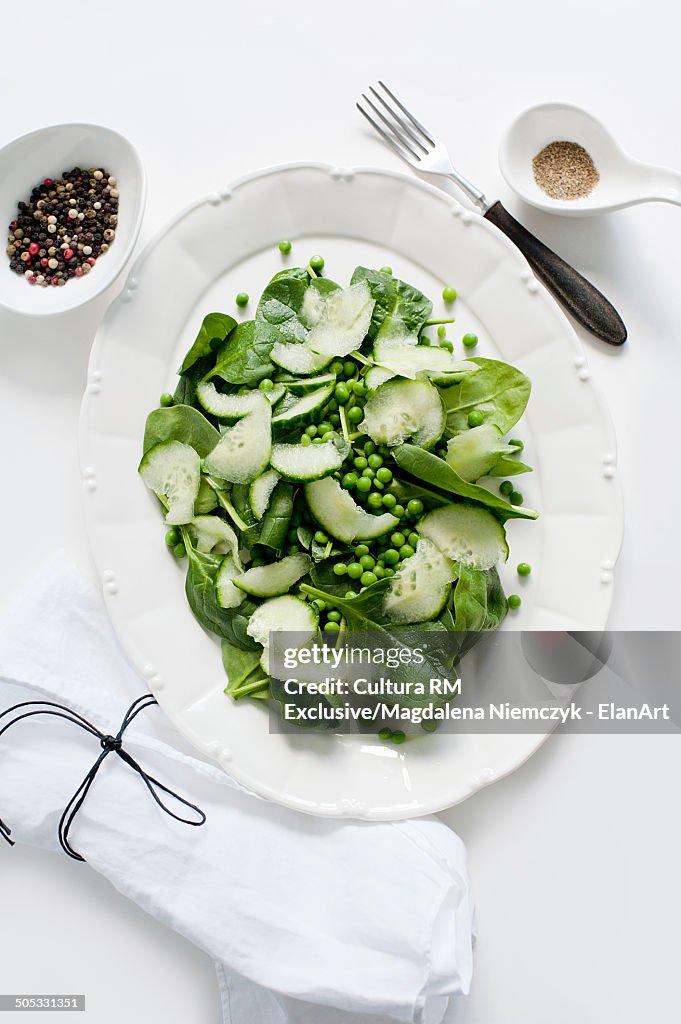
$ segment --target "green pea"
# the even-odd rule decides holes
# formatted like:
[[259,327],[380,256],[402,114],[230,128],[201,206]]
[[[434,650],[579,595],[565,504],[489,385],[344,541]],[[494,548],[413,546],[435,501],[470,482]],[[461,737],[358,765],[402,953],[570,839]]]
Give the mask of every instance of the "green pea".
[[326,533],[318,529],[314,534],[314,539],[319,545],[328,543],[329,538]]
[[321,421],[323,422],[319,423],[317,428],[319,433],[323,435],[325,433],[331,431],[332,427],[330,423],[326,421]]
[[348,419],[351,423],[356,424],[360,422],[363,418],[364,414],[362,407],[356,406],[349,409],[348,414]]
[[424,510],[424,506],[423,502],[419,499],[414,498],[410,500],[407,505],[407,511],[410,515],[415,517],[421,515]]
[[357,470],[361,471],[368,467],[368,463],[367,459],[363,456],[357,456],[353,461],[353,465]]
[[360,378],[356,379],[358,380],[353,381],[352,387],[355,394],[361,396],[359,397],[366,395],[367,389],[365,382]]
[[323,257],[319,255],[313,255],[309,261],[309,266],[315,271],[319,272],[324,269],[325,262]]
[[181,541],[181,534],[179,530],[175,528],[171,528],[166,532],[165,537],[166,544],[170,547],[173,548],[178,545]]
[[323,443],[323,442],[321,437],[316,437],[312,438],[312,444],[314,445],[318,445]]
[[397,730],[392,733],[391,741],[396,744],[402,744],[406,739],[406,734],[401,730]]
[[323,433],[321,438],[322,442],[329,442],[334,440],[337,434],[332,430],[330,430],[324,433]]
[[391,535],[390,539],[391,545],[396,548],[400,547],[406,543],[406,539],[404,533],[397,531]]
[[391,547],[384,552],[383,557],[384,562],[388,565],[394,565],[398,563],[400,559],[399,553],[396,549]]
[[385,459],[390,457],[392,453],[388,447],[384,445],[380,445],[378,448],[378,453]]
[[323,627],[324,631],[332,633],[338,633],[340,630],[340,626],[338,622],[331,620],[332,621],[327,621]]
[[484,414],[479,410],[471,410],[468,415],[468,426],[473,427],[480,426],[484,421]]
[[400,557],[402,560],[406,559],[410,557],[414,554],[414,549],[410,544],[405,544],[400,547],[399,552]]
[[386,484],[379,479],[378,480],[377,475],[373,480],[373,486],[375,490],[379,491],[383,491],[386,485]]
[[359,492],[368,493],[372,488],[372,482],[370,478],[365,476],[360,476],[357,482],[357,489]]
[[446,447],[437,447],[435,453],[438,457],[442,459],[446,459],[447,451]]
[[351,599],[355,597],[356,595],[356,591],[352,590],[347,590],[344,595],[345,599]]
[[452,352],[454,347],[452,342],[447,339],[443,339],[440,343],[439,347],[447,351]]
[[393,577],[396,573],[394,568],[390,567],[385,567],[384,570],[384,577]]
[[440,325],[437,329],[437,334],[438,338],[442,340],[442,339],[446,338],[446,325]]
[[382,503],[384,507],[390,509],[396,505],[397,501],[396,496],[390,493],[387,493],[382,496]]
[[329,371],[337,376],[343,373],[343,362],[339,360],[334,360],[329,367]]
[[514,490],[512,482],[509,480],[504,480],[499,486],[499,492],[505,496],[509,496]]
[[369,553],[360,557],[359,562],[363,570],[373,570],[376,564],[376,560]]
[[278,245],[279,251],[285,255],[291,252],[292,245],[289,240],[281,240]]
[[387,483],[391,482],[392,478],[392,473],[390,469],[384,466],[378,468],[376,475],[376,478],[383,483]]
[[392,268],[389,266],[385,266],[380,268],[380,272],[392,276],[393,272]]
[[361,543],[355,547],[354,552],[356,557],[359,558],[370,553],[370,549],[368,545]]
[[442,292],[442,297],[444,302],[448,304],[452,303],[456,300],[457,296],[457,292],[455,288],[451,286],[446,286]]
[[418,532],[412,531],[409,535],[407,539],[409,544],[415,549],[420,538]]
[[378,454],[370,454],[368,458],[368,466],[375,470],[380,468],[383,464],[383,458]]
[[366,467],[362,472],[362,476],[370,480],[374,479],[376,471],[370,467]]
[[383,507],[382,496],[379,492],[374,490],[369,494],[367,502],[370,508],[378,509]]
[[382,579],[385,575],[385,571],[383,566],[376,565],[373,571],[377,578],[378,579]]
[[521,597],[516,594],[512,594],[508,596],[507,601],[508,607],[512,609],[516,609],[520,607],[522,602]]
[[173,554],[179,559],[183,559],[186,555],[186,549],[184,543],[178,543],[173,549]]
[[346,359],[343,364],[343,372],[346,378],[354,377],[357,369],[356,364],[350,359]]
[[348,576],[352,579],[359,579],[362,575],[363,571],[361,564],[358,562],[351,562],[347,567],[347,572]]
[[159,402],[160,407],[171,407],[174,403],[174,399],[172,394],[166,392],[160,395]]
[[517,565],[517,571],[518,575],[522,576],[526,576],[530,575],[531,571],[531,565],[528,563],[522,562]]
[[524,443],[519,439],[510,439],[508,444],[515,447],[518,451],[522,451],[524,448]]
[[343,489],[350,490],[354,489],[357,485],[358,479],[357,474],[353,472],[349,472],[344,475],[341,481],[341,486]]
[[467,333],[463,335],[462,342],[465,348],[474,348],[478,343],[478,336],[474,333]]
[[309,446],[312,442],[312,438],[307,434],[303,434],[301,437],[300,442],[303,446]]
[[327,613],[327,617],[328,621],[335,622],[340,622],[342,617],[341,612],[337,610],[332,610]]
[[431,345],[431,338],[426,334],[422,333],[419,337],[419,344],[427,347]]
[[286,552],[288,556],[289,555],[296,554],[300,552],[300,546],[296,543],[292,543],[287,546]]
[[376,450],[376,445],[372,440],[368,440],[364,445],[364,452],[366,456],[373,454]]
[[305,432],[311,437],[317,436],[318,429],[316,425],[312,424],[307,427]]
[[509,502],[513,505],[518,506],[522,506],[523,502],[523,496],[521,492],[513,490],[509,496]]
[[335,397],[339,404],[344,405],[346,404],[349,398],[349,391],[347,385],[341,381],[335,385]]
[[249,297],[248,293],[244,292],[238,292],[235,298],[236,305],[240,307],[245,307],[249,301]]
[[405,514],[405,508],[400,504],[396,504],[392,509],[392,514],[398,518],[402,518]]
[[329,421],[331,426],[336,427],[340,425],[340,418],[339,413],[333,412],[329,416]]
[[366,571],[361,574],[360,581],[363,587],[367,587],[371,585],[377,581],[377,575],[372,571]]
[[342,576],[347,574],[347,564],[340,562],[334,563],[333,570],[334,574],[338,576]]
[[315,599],[312,603],[319,613],[325,612],[326,607],[326,602],[321,599]]

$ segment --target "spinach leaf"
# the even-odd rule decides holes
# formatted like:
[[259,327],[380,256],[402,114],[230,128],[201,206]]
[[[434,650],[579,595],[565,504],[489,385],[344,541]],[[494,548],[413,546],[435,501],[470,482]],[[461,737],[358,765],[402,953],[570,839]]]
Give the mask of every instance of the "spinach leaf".
[[224,556],[198,552],[191,544],[187,531],[182,530],[188,557],[188,566],[185,584],[185,590],[188,602],[195,617],[204,628],[222,637],[226,635],[224,629],[228,612],[217,604],[215,578]]
[[260,651],[256,649],[246,651],[236,647],[228,641],[223,639],[222,644],[222,656],[223,666],[228,679],[228,684],[225,692],[231,695],[247,683],[250,677],[256,678],[264,674],[260,664]]
[[372,340],[381,335],[398,335],[418,334],[430,316],[432,309],[432,302],[416,288],[384,272],[358,266],[352,274],[351,285],[365,279],[375,301],[368,337]]
[[[287,693],[283,681],[272,678],[270,682],[270,690],[272,698],[277,701],[283,706],[287,705],[301,708],[306,710],[312,707],[316,708],[320,706],[332,707],[326,696],[321,694],[312,694],[302,685],[297,688],[297,692],[292,694]],[[325,719],[317,721],[304,718],[300,720],[289,717],[288,721],[299,728],[329,731],[335,729],[336,725],[334,721]]]
[[499,496],[481,486],[465,481],[443,460],[419,447],[408,444],[401,444],[394,449],[394,457],[399,466],[405,471],[439,489],[485,506],[493,512],[503,521],[511,518],[536,519],[538,515],[534,510],[512,505]]
[[249,498],[249,484],[233,484],[231,494],[233,506],[246,529],[241,529],[241,541],[245,547],[250,548],[257,542],[260,530],[260,525],[251,508]]
[[169,440],[176,440],[191,446],[203,458],[213,449],[220,439],[220,434],[198,410],[186,405],[173,405],[175,406],[157,408],[150,413],[146,420],[143,447],[145,453],[157,443]]
[[468,413],[474,409],[484,414],[483,422],[497,425],[503,436],[520,419],[526,407],[531,392],[531,382],[521,371],[503,362],[481,358],[474,358],[470,360],[480,367],[478,371],[469,375],[459,384],[453,385],[441,392],[447,414],[446,437],[468,428]]
[[273,490],[267,510],[261,522],[259,538],[259,543],[273,549],[280,554],[285,544],[293,509],[293,485],[286,481],[280,480]]
[[185,357],[178,373],[183,376],[197,361],[213,354],[213,346],[217,340],[222,342],[236,326],[237,322],[234,318],[224,313],[214,312],[205,316],[195,341]]
[[250,617],[258,606],[257,603],[247,598],[236,609],[223,610],[223,630],[221,636],[243,651],[257,651],[259,657],[262,652],[261,646],[247,634],[247,628]]
[[218,349],[216,363],[206,377],[218,376],[229,383],[240,385],[257,385],[259,381],[271,375],[275,369],[268,356],[274,344],[283,340],[282,335],[278,329],[264,320],[251,320],[239,324]]
[[327,278],[310,278],[306,268],[291,268],[279,272],[268,284],[262,295],[256,311],[256,320],[263,320],[276,327],[288,342],[302,341],[307,337],[308,325],[304,322],[302,314],[305,297],[308,288],[313,288],[323,295],[338,289],[339,285]]
[[275,275],[264,290],[256,311],[256,320],[266,321],[277,328],[287,341],[301,341],[307,336],[307,330],[300,318],[304,297],[309,281],[307,270],[303,268],[290,268],[282,271]]
[[181,404],[195,407],[205,416],[205,412],[197,399],[196,390],[197,386],[204,378],[209,371],[214,362],[214,357],[204,357],[199,359],[179,378],[173,397],[176,405]]
[[461,565],[459,569],[459,577],[455,585],[453,596],[454,612],[454,629],[461,633],[478,633],[498,629],[507,612],[507,603],[496,568],[481,570]]

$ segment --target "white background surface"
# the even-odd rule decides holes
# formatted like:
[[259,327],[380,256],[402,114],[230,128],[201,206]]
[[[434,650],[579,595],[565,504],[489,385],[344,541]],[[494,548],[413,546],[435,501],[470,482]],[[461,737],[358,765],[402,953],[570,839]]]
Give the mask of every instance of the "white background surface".
[[[607,396],[618,434],[628,530],[616,581],[613,628],[677,629],[675,512],[681,497],[675,438],[681,370],[678,240],[681,212],[670,206],[647,206],[588,221],[561,221],[518,207],[503,186],[496,165],[497,143],[507,123],[524,105],[553,98],[581,103],[603,118],[623,145],[639,158],[681,168],[675,15],[668,4],[576,0],[559,8],[534,0],[513,3],[407,2],[298,5],[203,2],[192,7],[122,1],[109,5],[34,3],[4,6],[2,24],[0,143],[49,122],[90,119],[120,129],[138,145],[148,169],[150,192],[143,235],[146,240],[182,205],[258,166],[307,158],[342,164],[397,165],[366,130],[352,103],[362,87],[382,76],[445,138],[460,169],[493,196],[498,194],[523,221],[607,292],[629,326],[630,344],[621,352],[584,339],[593,375]],[[448,819],[468,844],[479,913],[480,937],[473,994],[452,1018],[458,1024],[573,1024],[676,1022],[681,1015],[675,952],[681,901],[676,871],[681,850],[678,810],[679,740],[563,736],[554,739],[515,775],[449,813]],[[211,965],[201,954],[126,903],[86,867],[34,851],[0,849],[0,991],[75,991],[88,993],[91,1020],[216,1024],[220,1015]],[[0,433],[4,463],[2,602],[61,544],[90,568],[82,523],[75,438],[78,409],[92,335],[102,304],[60,323],[0,317]]]

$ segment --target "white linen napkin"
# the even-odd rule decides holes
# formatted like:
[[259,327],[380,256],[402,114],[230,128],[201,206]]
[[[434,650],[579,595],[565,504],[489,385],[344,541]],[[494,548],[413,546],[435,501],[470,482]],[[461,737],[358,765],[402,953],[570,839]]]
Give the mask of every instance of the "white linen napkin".
[[[172,820],[155,805],[138,776],[113,753],[106,760],[72,829],[70,841],[92,868],[106,876],[119,891],[203,949],[217,962],[225,1024],[377,1024],[382,1020],[440,1024],[455,995],[468,992],[472,970],[472,907],[462,841],[434,818],[376,824],[312,818],[260,799],[190,750],[156,706],[140,715],[124,736],[124,746],[151,774],[206,811],[207,824],[196,829]],[[148,689],[121,654],[99,595],[63,555],[58,557],[0,622],[0,709],[39,696],[67,704],[107,732],[115,734],[130,703]],[[35,718],[12,727],[0,740],[0,816],[12,829],[14,841],[56,849],[60,814],[100,752],[98,741],[68,722]],[[0,842],[0,858],[18,854]]]

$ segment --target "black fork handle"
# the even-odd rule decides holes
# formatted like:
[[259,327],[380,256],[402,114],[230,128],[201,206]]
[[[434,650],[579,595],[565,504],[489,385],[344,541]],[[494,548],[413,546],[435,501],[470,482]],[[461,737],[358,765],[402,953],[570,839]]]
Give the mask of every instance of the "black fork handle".
[[627,340],[627,329],[613,305],[593,285],[524,227],[497,201],[483,215],[508,237],[517,246],[539,278],[577,322],[593,335],[612,345],[620,346]]

